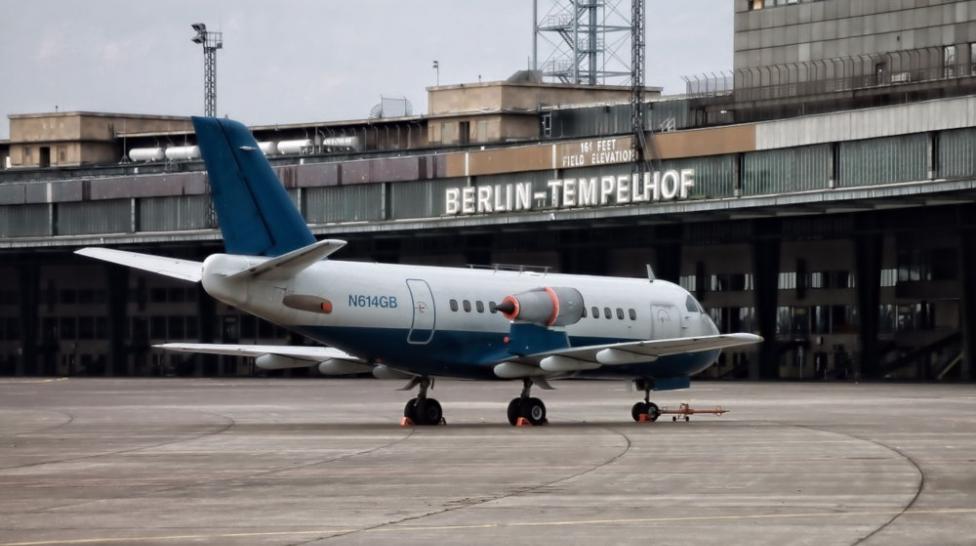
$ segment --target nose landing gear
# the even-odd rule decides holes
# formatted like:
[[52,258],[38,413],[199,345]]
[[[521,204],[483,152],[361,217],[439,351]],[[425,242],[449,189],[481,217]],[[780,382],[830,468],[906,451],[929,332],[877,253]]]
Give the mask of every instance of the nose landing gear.
[[643,401],[635,403],[632,409],[632,417],[635,421],[639,422],[648,420],[653,422],[657,420],[661,414],[660,408],[654,403],[649,400],[649,394],[653,387],[653,382],[645,379],[639,379],[634,381],[638,389],[644,390],[645,396]]
[[[514,426],[517,425],[519,418],[525,418],[531,425],[542,425],[547,423],[546,412],[546,408],[541,399],[530,396],[530,391],[534,382],[532,378],[523,378],[523,388],[520,397],[512,399],[508,405],[507,416],[509,423]],[[544,388],[541,380],[539,386]]]
[[418,396],[409,400],[404,409],[404,418],[414,425],[433,425],[446,424],[443,415],[442,407],[436,399],[427,397],[427,390],[433,386],[433,380],[427,376],[413,378],[402,390],[409,390],[416,386],[420,386]]

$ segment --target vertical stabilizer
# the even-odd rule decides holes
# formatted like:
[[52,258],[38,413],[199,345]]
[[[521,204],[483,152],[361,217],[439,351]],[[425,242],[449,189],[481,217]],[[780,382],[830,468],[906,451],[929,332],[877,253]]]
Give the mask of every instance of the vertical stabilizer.
[[315,239],[247,127],[237,121],[216,118],[192,117],[199,147],[207,169],[212,198],[225,244],[226,252],[230,254],[277,256],[314,243]]

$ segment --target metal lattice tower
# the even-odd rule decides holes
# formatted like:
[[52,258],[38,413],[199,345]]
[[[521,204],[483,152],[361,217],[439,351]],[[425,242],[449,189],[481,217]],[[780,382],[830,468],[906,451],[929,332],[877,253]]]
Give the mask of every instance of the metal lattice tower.
[[196,23],[191,26],[198,33],[191,41],[202,45],[204,54],[205,73],[204,80],[204,111],[206,116],[213,117],[217,116],[216,101],[216,50],[223,48],[222,32],[216,32],[208,31],[204,23]]
[[[630,39],[631,23],[625,8],[626,0],[533,0],[533,44],[532,69],[541,71],[544,78],[556,82],[593,85],[602,84],[628,84],[631,76],[631,66],[626,56],[626,47]],[[539,51],[540,41],[543,48],[541,61]]]
[[646,168],[646,151],[644,110],[645,60],[645,0],[631,0],[631,19],[632,23],[631,32],[631,98],[633,143],[637,173],[642,174]]

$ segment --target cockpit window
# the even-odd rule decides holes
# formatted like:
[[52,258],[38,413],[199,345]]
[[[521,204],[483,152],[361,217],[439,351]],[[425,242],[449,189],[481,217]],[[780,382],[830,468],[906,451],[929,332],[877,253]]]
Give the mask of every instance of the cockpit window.
[[689,294],[686,299],[686,307],[688,312],[692,312],[699,313],[703,312],[700,306],[696,300]]

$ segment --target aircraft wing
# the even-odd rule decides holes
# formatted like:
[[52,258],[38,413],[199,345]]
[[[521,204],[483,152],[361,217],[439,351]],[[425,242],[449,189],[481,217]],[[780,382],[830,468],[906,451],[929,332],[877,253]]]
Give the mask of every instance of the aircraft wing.
[[143,254],[106,248],[92,247],[87,247],[76,251],[77,254],[117,264],[191,282],[200,282],[202,275],[202,263],[188,260]]
[[234,356],[257,357],[268,355],[275,355],[302,360],[306,360],[310,363],[333,359],[337,359],[362,362],[362,359],[335,348],[320,346],[253,345],[237,344],[177,343],[167,343],[153,346],[157,348],[174,352],[212,354]]
[[541,361],[548,357],[562,357],[578,361],[587,362],[603,365],[620,365],[654,361],[659,357],[676,354],[701,352],[754,344],[762,341],[761,336],[745,333],[715,335],[659,340],[648,340],[566,348],[530,355],[531,358]]

